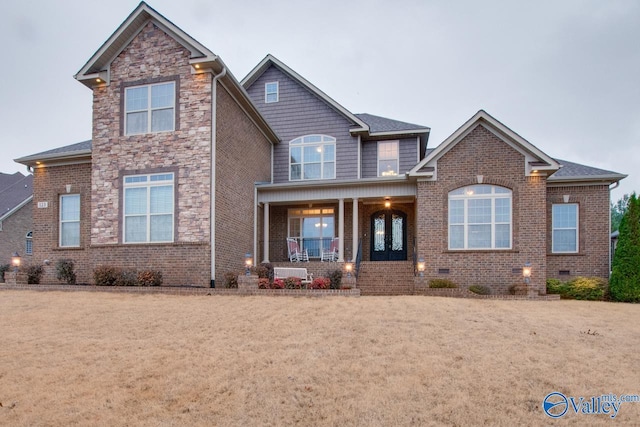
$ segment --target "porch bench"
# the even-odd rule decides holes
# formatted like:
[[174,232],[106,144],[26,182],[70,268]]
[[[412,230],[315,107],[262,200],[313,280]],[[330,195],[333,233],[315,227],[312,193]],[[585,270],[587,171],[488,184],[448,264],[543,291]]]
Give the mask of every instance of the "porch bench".
[[300,278],[302,283],[307,284],[313,282],[313,274],[308,273],[306,268],[288,267],[274,267],[274,279],[285,279],[288,277],[293,277]]

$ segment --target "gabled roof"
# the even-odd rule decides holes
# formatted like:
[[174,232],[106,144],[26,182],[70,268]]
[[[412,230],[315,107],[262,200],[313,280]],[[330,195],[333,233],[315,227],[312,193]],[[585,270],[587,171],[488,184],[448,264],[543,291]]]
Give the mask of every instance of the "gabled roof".
[[[219,59],[216,55],[143,1],[138,6],[94,54],[74,77],[79,81],[90,87],[100,84],[109,84],[109,70],[111,62],[124,50],[135,36],[151,21],[174,39],[191,53],[191,58],[194,63],[208,63],[210,68]],[[224,67],[218,63],[214,72],[219,73]]]
[[249,88],[267,69],[273,65],[275,66],[295,80],[312,93],[324,101],[341,114],[356,125],[358,127],[350,130],[353,132],[358,132],[369,131],[369,126],[362,120],[323,92],[292,69],[269,53],[259,64],[254,67],[244,79],[240,82],[245,89]]
[[29,175],[25,176],[18,172],[14,173],[16,174],[11,175],[0,173],[0,222],[8,217],[32,200],[33,196],[33,175]]
[[617,182],[628,176],[626,175],[611,171],[601,169],[563,160],[557,159],[561,166],[560,169],[548,178],[548,182],[558,182],[558,183],[586,181],[601,181],[610,183]]
[[92,144],[91,140],[81,142],[53,149],[16,159],[14,161],[33,168],[40,164],[52,162],[56,164],[64,164],[84,162],[90,161],[91,157]]
[[432,175],[432,172],[425,172],[425,166],[430,167],[434,166],[438,159],[451,149],[475,128],[480,124],[492,132],[512,147],[524,155],[527,163],[527,174],[534,169],[543,172],[551,173],[558,170],[560,166],[558,162],[543,152],[506,126],[483,110],[480,110],[437,147],[428,153],[423,160],[416,165],[409,173],[411,176]]

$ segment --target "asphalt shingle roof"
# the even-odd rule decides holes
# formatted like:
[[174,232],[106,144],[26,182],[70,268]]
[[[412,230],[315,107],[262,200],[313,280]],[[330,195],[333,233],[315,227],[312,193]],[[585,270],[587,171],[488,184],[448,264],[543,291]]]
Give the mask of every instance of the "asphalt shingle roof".
[[385,132],[406,131],[415,130],[424,132],[430,130],[430,128],[426,126],[409,123],[386,118],[365,113],[355,114],[355,116],[369,125],[371,133]]
[[582,177],[591,177],[595,178],[600,177],[608,177],[618,175],[625,176],[616,172],[606,170],[571,162],[564,160],[554,159],[563,166],[549,178],[551,179],[558,178],[562,179]]
[[92,141],[90,140],[81,142],[61,147],[38,153],[28,157],[38,157],[42,156],[42,157],[51,155],[56,154],[67,154],[80,151],[91,150],[92,148]]
[[2,217],[30,197],[33,193],[33,175],[29,175],[25,176],[18,172],[14,173],[16,174],[11,175],[0,173],[0,218]]

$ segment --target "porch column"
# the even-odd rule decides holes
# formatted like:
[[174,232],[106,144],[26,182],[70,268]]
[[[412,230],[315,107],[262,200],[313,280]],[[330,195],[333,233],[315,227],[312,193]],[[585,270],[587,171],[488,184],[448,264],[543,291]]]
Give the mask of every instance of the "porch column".
[[353,198],[353,206],[352,210],[353,214],[352,223],[352,228],[353,232],[352,239],[352,262],[355,263],[357,255],[359,240],[359,231],[358,227],[359,225],[358,202],[358,198]]
[[270,207],[269,203],[264,203],[263,210],[264,217],[263,222],[263,253],[264,263],[269,263],[269,229],[270,225],[269,220],[270,215],[269,208]]
[[339,241],[338,256],[338,262],[344,262],[344,199],[340,197],[339,202],[339,212],[338,223],[339,227],[338,232]]

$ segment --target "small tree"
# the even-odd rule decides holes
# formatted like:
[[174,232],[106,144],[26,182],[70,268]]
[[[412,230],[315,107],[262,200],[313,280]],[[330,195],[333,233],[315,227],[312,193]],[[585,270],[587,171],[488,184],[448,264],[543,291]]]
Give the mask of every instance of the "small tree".
[[618,301],[635,302],[640,302],[640,202],[637,198],[634,192],[629,199],[627,209],[620,223],[618,243],[615,256],[612,267],[612,272],[609,289],[611,298]]
[[615,203],[611,203],[611,233],[619,229],[622,218],[627,210],[630,195],[626,194]]

